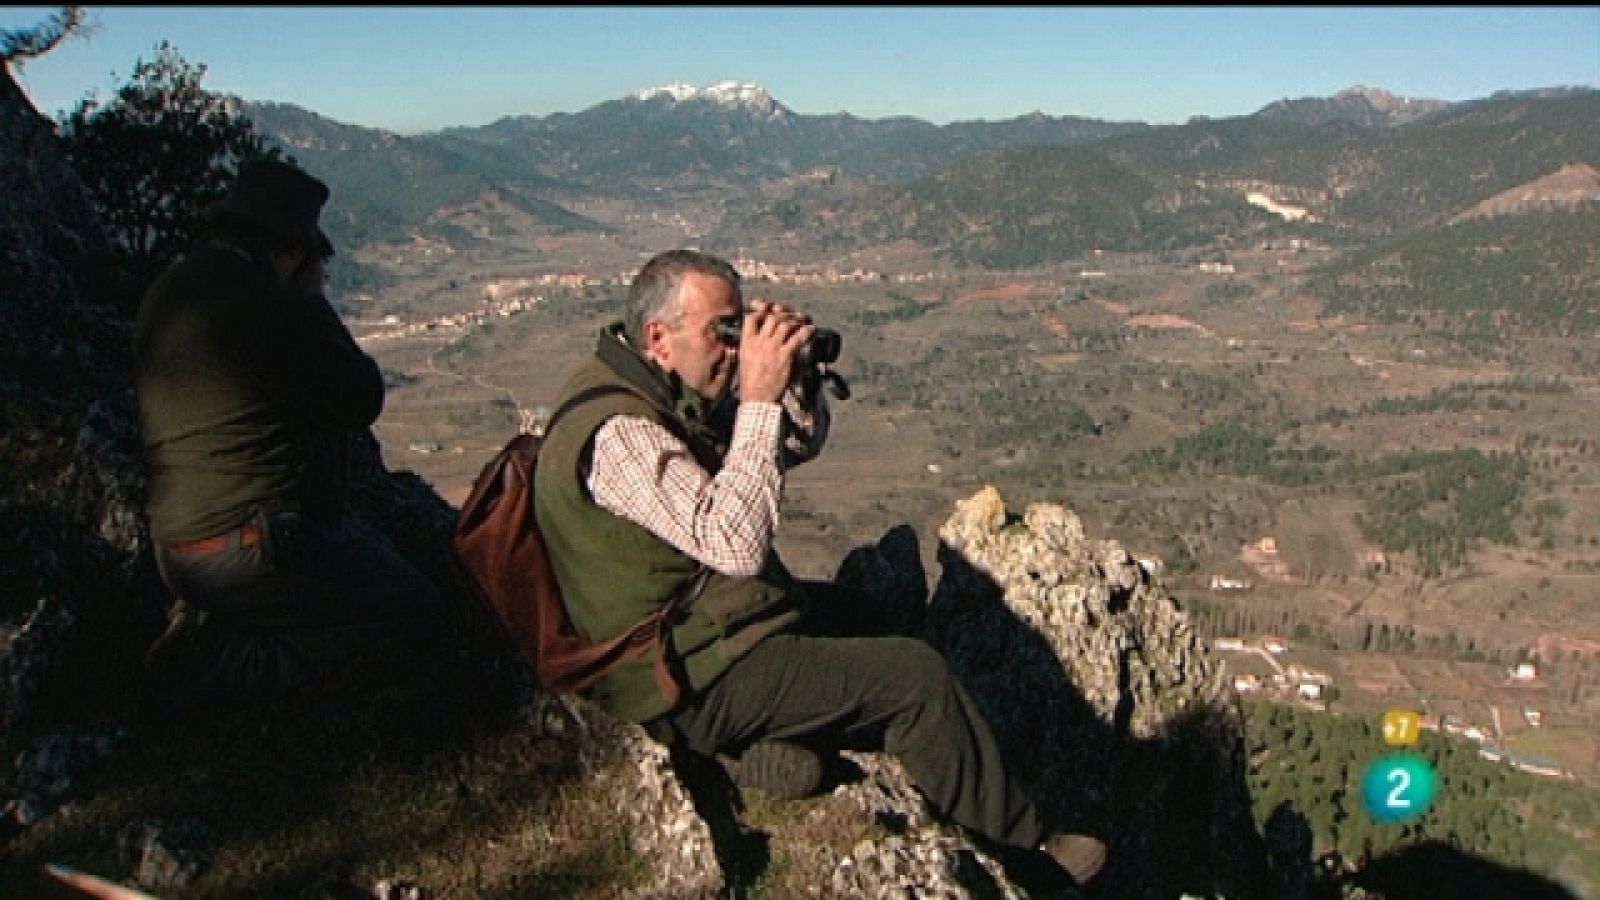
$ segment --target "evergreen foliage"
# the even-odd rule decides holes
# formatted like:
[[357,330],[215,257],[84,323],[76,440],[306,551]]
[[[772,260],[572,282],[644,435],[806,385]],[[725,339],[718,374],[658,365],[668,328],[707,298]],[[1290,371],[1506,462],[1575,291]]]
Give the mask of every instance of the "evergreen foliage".
[[1324,482],[1331,474],[1330,463],[1339,457],[1336,452],[1320,444],[1304,447],[1280,447],[1274,437],[1233,422],[1227,422],[1205,427],[1194,433],[1176,439],[1170,447],[1158,447],[1130,459],[1127,464],[1132,471],[1151,470],[1172,474],[1185,473],[1211,475],[1221,474],[1258,478],[1281,485],[1300,486]]
[[862,234],[872,240],[909,240],[940,247],[956,262],[999,269],[1023,267],[1082,257],[1097,249],[1124,251],[1169,250],[1208,242],[1217,234],[1244,231],[1264,221],[1265,213],[1245,203],[1242,196],[1217,194],[1167,176],[1141,174],[1100,153],[1072,146],[1026,146],[988,153],[906,186],[879,189],[857,202],[853,215]]
[[1248,116],[1222,119],[1195,117],[1184,124],[1105,140],[1090,146],[1123,164],[1150,171],[1162,171],[1188,179],[1228,180],[1239,179],[1321,191],[1342,155],[1373,132],[1343,121],[1316,125],[1277,119]]
[[1446,412],[1454,414],[1485,408],[1496,410],[1519,410],[1525,408],[1525,400],[1512,401],[1501,395],[1508,394],[1547,395],[1571,395],[1576,391],[1572,384],[1558,377],[1544,378],[1520,375],[1494,382],[1457,382],[1442,388],[1433,389],[1427,395],[1382,397],[1372,401],[1366,401],[1354,412],[1335,406],[1325,407],[1316,416],[1317,422],[1339,425],[1354,417],[1383,415],[1402,416]]
[[30,28],[0,30],[0,63],[17,64],[45,55],[69,37],[85,35],[84,7],[68,4],[52,14],[43,22]]
[[1480,756],[1476,745],[1464,739],[1425,730],[1410,751],[1428,760],[1438,775],[1440,789],[1432,806],[1417,819],[1394,825],[1377,825],[1363,807],[1361,782],[1368,766],[1394,749],[1384,743],[1376,720],[1315,713],[1270,702],[1247,701],[1247,734],[1252,760],[1251,782],[1253,811],[1261,824],[1279,803],[1287,801],[1309,821],[1314,835],[1314,854],[1332,855],[1358,868],[1404,847],[1432,840],[1451,845],[1460,851],[1507,866],[1542,872],[1573,871],[1590,880],[1600,878],[1600,864],[1589,843],[1600,828],[1600,793],[1576,783],[1526,773]]
[[1323,302],[1326,314],[1356,313],[1384,321],[1401,321],[1418,315],[1442,317],[1447,321],[1430,323],[1474,326],[1501,335],[1518,328],[1567,336],[1596,334],[1600,327],[1600,252],[1600,203],[1570,212],[1550,212],[1471,220],[1443,228],[1421,231],[1351,253],[1321,271],[1307,286]]
[[1451,451],[1416,451],[1386,456],[1363,469],[1386,485],[1384,490],[1375,491],[1358,523],[1368,536],[1388,551],[1415,551],[1425,577],[1437,577],[1446,568],[1464,565],[1473,546],[1480,538],[1511,546],[1519,542],[1511,525],[1518,514],[1529,467],[1525,457],[1513,454],[1484,454],[1475,447]]
[[1363,223],[1363,231],[1392,232],[1437,224],[1484,199],[1552,173],[1573,162],[1600,162],[1600,91],[1580,89],[1554,96],[1507,92],[1456,106],[1401,127],[1372,133],[1341,152],[1342,160],[1382,160],[1357,182],[1336,168],[1326,174],[1353,184],[1334,203],[1334,213],[1342,222]]
[[130,79],[107,104],[88,96],[59,123],[67,158],[85,184],[130,281],[118,303],[131,307],[151,280],[199,237],[205,211],[225,196],[235,180],[239,165],[250,158],[280,156],[240,113],[236,101],[202,88],[206,66],[189,64],[168,42],[161,42],[152,59],[137,61]]
[[1279,193],[1291,198],[1298,194],[1325,200],[1328,219],[1356,232],[1382,235],[1436,224],[1490,196],[1537,179],[1573,162],[1595,162],[1600,142],[1600,92],[1580,89],[1556,97],[1509,93],[1451,107],[1392,128],[1363,127],[1346,120],[1313,124],[1260,115],[1215,120],[1197,117],[1182,125],[1107,139],[1087,146],[1129,167],[1207,181],[1274,185]]

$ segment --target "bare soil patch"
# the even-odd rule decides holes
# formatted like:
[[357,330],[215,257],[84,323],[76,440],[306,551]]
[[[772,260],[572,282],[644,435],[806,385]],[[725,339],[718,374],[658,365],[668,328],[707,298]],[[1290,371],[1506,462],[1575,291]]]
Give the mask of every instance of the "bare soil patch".
[[1053,292],[1054,287],[1036,282],[1013,282],[995,287],[964,292],[956,296],[956,302],[960,303],[990,300],[1014,300],[1037,294]]
[[1204,327],[1186,318],[1171,314],[1143,314],[1130,317],[1127,321],[1129,325],[1133,326],[1160,329],[1186,329],[1202,332],[1207,331]]

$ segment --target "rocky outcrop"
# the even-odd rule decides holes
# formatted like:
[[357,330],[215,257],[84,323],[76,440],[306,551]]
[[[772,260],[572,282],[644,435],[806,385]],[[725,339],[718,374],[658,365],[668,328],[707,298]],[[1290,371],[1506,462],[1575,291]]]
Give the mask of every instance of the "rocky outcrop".
[[127,382],[126,323],[93,302],[98,288],[95,262],[105,257],[107,244],[81,183],[62,159],[51,127],[28,103],[4,66],[0,66],[0,348],[0,535],[0,686],[0,732],[25,719],[79,620],[80,602],[99,587],[115,555],[85,523],[99,494],[75,463],[79,431],[92,405],[116,394]]
[[987,715],[1015,770],[1031,774],[1047,816],[1063,827],[1108,835],[1114,851],[1103,877],[1126,897],[1260,896],[1264,850],[1251,816],[1242,711],[1220,668],[1158,576],[1156,564],[1138,561],[1117,542],[1088,537],[1077,515],[1057,504],[1033,503],[1019,517],[1007,510],[999,493],[990,487],[963,501],[941,530],[940,558],[944,571],[930,605],[929,639],[946,654]]
[[[1268,896],[1267,851],[1251,817],[1242,714],[1220,668],[1150,564],[1141,564],[1116,542],[1089,538],[1075,514],[1059,505],[1035,503],[1019,516],[1008,511],[998,492],[989,487],[960,503],[940,532],[941,577],[920,615],[905,608],[924,579],[910,528],[895,528],[876,546],[857,549],[841,567],[839,578],[881,597],[892,622],[921,621],[923,636],[944,653],[987,715],[1012,768],[1028,776],[1048,818],[1061,828],[1105,834],[1114,849],[1095,896],[1137,898],[1192,896],[1240,898]],[[937,823],[896,761],[880,754],[855,754],[860,775],[769,835],[771,845],[786,847],[786,866],[806,868],[809,883],[828,886],[822,897],[954,897],[1027,896],[1002,867],[962,835]],[[658,862],[647,895],[702,896],[738,884],[728,873],[751,844],[712,837],[737,817],[738,799],[694,800],[697,791],[716,798],[718,791],[696,786],[718,779],[683,760],[673,767],[666,752],[638,734],[627,738],[623,771],[638,853]],[[842,851],[795,844],[789,833],[814,834],[816,818],[830,818],[834,835],[869,823],[886,832]],[[719,860],[722,876],[690,857]]]

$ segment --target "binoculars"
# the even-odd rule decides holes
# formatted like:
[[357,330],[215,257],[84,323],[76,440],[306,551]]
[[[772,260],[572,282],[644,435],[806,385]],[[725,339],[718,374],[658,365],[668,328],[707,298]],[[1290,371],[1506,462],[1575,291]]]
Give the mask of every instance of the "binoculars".
[[[835,330],[817,327],[805,346],[800,349],[795,361],[797,369],[807,369],[822,365],[830,365],[836,362],[842,349],[842,336]],[[718,319],[712,324],[719,339],[728,344],[735,346],[739,344],[742,332],[742,321]]]
[[[836,363],[842,349],[842,336],[835,330],[817,327],[810,338],[797,354],[794,367],[794,381],[802,385],[808,396],[814,396],[822,381],[826,381],[833,395],[841,400],[848,399],[851,391],[839,373],[822,368]],[[742,333],[742,320],[719,319],[712,322],[717,338],[730,345],[738,347]]]

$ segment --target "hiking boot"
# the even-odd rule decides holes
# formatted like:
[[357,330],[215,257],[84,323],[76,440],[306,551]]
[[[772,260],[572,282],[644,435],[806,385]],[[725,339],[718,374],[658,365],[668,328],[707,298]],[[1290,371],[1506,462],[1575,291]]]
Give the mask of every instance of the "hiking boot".
[[1083,886],[1095,877],[1104,865],[1107,855],[1106,845],[1097,838],[1079,834],[1057,834],[1050,837],[1039,848],[1068,874],[1078,886]]
[[717,758],[734,782],[742,788],[758,789],[775,798],[789,800],[812,796],[820,792],[823,782],[823,764],[818,754],[809,749],[796,744],[778,741],[764,741],[755,743],[736,759],[720,753]]

